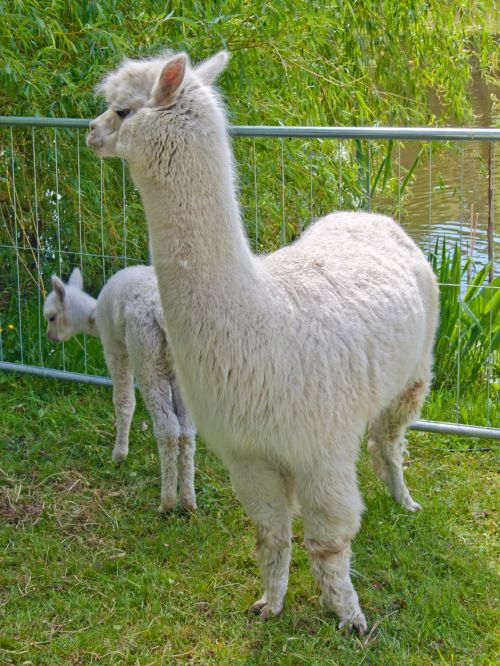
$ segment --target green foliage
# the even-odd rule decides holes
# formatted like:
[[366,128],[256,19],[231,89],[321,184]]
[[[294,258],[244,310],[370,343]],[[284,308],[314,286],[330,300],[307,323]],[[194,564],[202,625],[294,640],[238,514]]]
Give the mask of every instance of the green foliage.
[[467,283],[471,262],[469,257],[463,262],[458,243],[452,251],[448,250],[444,239],[439,247],[438,241],[430,258],[431,263],[440,283],[440,319],[435,348],[435,381],[437,385],[448,387],[458,383],[474,383],[480,381],[496,382],[500,377],[499,359],[500,341],[500,275],[488,283],[489,264],[478,270],[463,293],[463,284]]
[[494,78],[499,54],[489,29],[497,14],[494,0],[451,0],[447,2],[421,2],[417,0],[359,0],[353,3],[342,0],[277,0],[256,3],[249,0],[172,0],[168,1],[110,0],[77,3],[14,0],[2,3],[2,21],[0,27],[0,97],[3,114],[93,117],[96,110],[92,89],[100,76],[125,56],[149,55],[167,47],[187,50],[196,62],[223,47],[233,54],[231,67],[221,83],[228,93],[233,122],[244,124],[405,124],[430,123],[434,118],[427,101],[430,89],[437,102],[442,122],[471,119],[471,109],[468,101],[470,73],[476,59],[484,77]]

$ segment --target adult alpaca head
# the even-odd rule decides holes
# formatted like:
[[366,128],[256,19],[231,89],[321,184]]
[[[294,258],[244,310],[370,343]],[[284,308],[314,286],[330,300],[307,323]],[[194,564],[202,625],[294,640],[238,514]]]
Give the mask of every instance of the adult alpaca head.
[[127,160],[135,178],[143,175],[164,178],[166,171],[165,167],[170,168],[179,148],[178,142],[182,141],[182,156],[189,147],[189,138],[210,137],[209,119],[220,127],[225,122],[216,93],[210,85],[224,68],[228,60],[227,52],[221,52],[193,68],[186,53],[170,54],[146,60],[125,60],[118,69],[106,75],[96,90],[105,97],[109,107],[103,114],[91,122],[87,142],[101,157],[119,157]]
[[[222,51],[193,68],[186,54],[168,54],[147,60],[125,60],[119,68],[106,75],[96,90],[105,96],[109,109],[91,122],[87,142],[101,157],[118,157],[127,160],[133,180],[141,193],[148,223],[152,258],[157,270],[161,261],[164,270],[158,273],[163,306],[169,310],[176,303],[175,285],[181,274],[197,266],[199,283],[206,283],[207,274],[213,276],[215,270],[225,259],[237,257],[238,268],[229,272],[241,274],[241,261],[245,262],[248,270],[251,262],[247,240],[243,232],[238,203],[235,195],[233,160],[226,125],[225,113],[217,92],[211,85],[228,62],[228,54]],[[167,303],[160,283],[169,280],[171,301]],[[188,240],[195,235],[204,237],[195,250]],[[211,244],[211,250],[200,257],[199,248]],[[169,242],[169,258],[165,252],[165,245]],[[192,272],[189,279],[198,279]]]

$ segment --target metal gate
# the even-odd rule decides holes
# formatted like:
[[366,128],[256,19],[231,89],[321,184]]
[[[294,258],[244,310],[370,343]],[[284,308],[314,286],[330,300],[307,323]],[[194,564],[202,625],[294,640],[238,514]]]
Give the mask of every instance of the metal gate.
[[[412,178],[420,172],[429,184],[415,228],[407,229],[434,261],[442,279],[441,284],[457,314],[449,349],[440,344],[449,366],[442,383],[433,389],[447,396],[441,413],[447,416],[447,422],[433,420],[428,407],[424,409],[425,419],[412,424],[414,429],[468,436],[500,438],[497,402],[500,392],[500,282],[497,265],[500,231],[495,232],[495,200],[498,190],[495,149],[500,130],[443,128],[265,127],[231,126],[240,177],[240,196],[244,220],[255,252],[270,251],[294,239],[310,221],[334,209],[362,209],[388,213],[408,227],[407,209]],[[147,232],[139,197],[128,176],[125,164],[117,160],[102,162],[85,146],[84,133],[89,120],[0,117],[0,369],[100,384],[109,384],[98,341],[84,337],[56,347],[46,338],[42,313],[43,299],[54,272],[66,279],[74,265],[82,270],[86,289],[95,295],[112,273],[127,265],[147,262]],[[484,197],[478,202],[469,201],[467,184],[472,177],[484,182]],[[454,185],[450,185],[439,157],[445,153],[456,161]],[[480,423],[470,421],[466,403],[472,394],[481,407]],[[443,197],[457,206],[452,224],[441,208]],[[476,374],[472,383],[468,374],[472,367]]]

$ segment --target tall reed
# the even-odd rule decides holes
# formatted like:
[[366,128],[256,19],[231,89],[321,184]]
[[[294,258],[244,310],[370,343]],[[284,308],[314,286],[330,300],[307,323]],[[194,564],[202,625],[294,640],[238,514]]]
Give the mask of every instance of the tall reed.
[[[436,339],[435,352],[434,380],[436,385],[450,386],[459,382],[463,385],[497,380],[500,374],[500,276],[495,277],[488,285],[490,263],[475,272],[471,256],[462,259],[457,243],[453,249],[448,250],[445,239],[436,241],[434,249],[429,258],[440,284],[440,321]],[[472,278],[467,280],[469,269],[472,269]]]

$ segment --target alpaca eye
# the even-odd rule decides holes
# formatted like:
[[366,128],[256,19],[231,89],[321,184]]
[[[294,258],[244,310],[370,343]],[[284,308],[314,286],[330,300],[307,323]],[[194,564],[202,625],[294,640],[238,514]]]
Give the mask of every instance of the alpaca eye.
[[131,109],[119,109],[121,110],[116,110],[116,114],[122,119],[126,118],[130,113],[131,111]]
[[49,322],[54,322],[56,318],[56,315],[52,315],[54,316],[49,317]]

